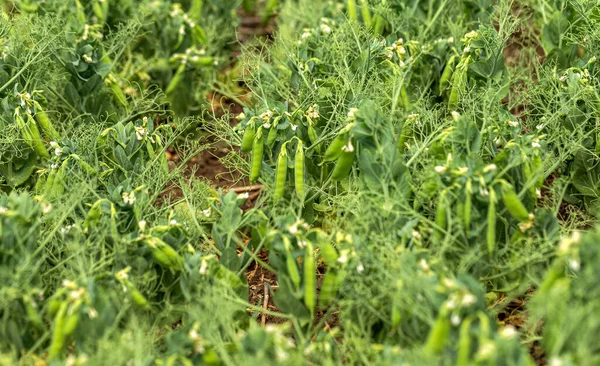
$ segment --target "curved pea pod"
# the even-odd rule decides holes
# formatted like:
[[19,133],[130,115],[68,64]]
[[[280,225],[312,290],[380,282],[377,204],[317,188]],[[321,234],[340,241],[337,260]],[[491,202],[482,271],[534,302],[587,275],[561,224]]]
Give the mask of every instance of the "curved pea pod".
[[105,22],[108,11],[109,1],[104,1],[96,0],[92,2],[92,8],[94,13],[98,19],[99,23],[101,24]]
[[117,83],[117,82],[110,77],[107,80],[110,88],[115,98],[123,107],[128,108],[129,104],[126,97],[121,88]]
[[267,145],[268,147],[272,147],[278,135],[277,121],[278,121],[280,117],[277,117],[273,123],[271,127],[267,136]]
[[448,60],[440,78],[439,87],[439,95],[441,96],[445,90],[449,87],[449,83],[452,75],[454,71],[455,67],[456,60],[458,56],[456,55],[452,55],[449,60]]
[[313,145],[317,140],[318,138],[315,130],[311,122],[308,127],[308,134],[309,140]]
[[85,230],[89,230],[90,227],[94,227],[100,219],[101,215],[101,204],[105,201],[102,199],[97,201],[92,205],[92,206],[88,212],[85,220],[83,224],[83,226]]
[[48,360],[52,360],[58,357],[61,353],[65,344],[66,336],[64,333],[65,319],[66,316],[68,303],[62,302],[59,309],[56,314],[53,326],[51,343],[49,347],[48,356]]
[[165,91],[165,94],[170,95],[174,92],[181,81],[182,80],[185,73],[186,68],[186,64],[182,63],[178,68],[175,74],[171,80]]
[[132,302],[137,306],[141,308],[141,309],[148,310],[150,309],[150,305],[148,301],[141,293],[141,292],[134,287],[128,290],[130,290],[130,294]]
[[433,238],[433,242],[437,243],[441,242],[443,233],[447,227],[447,191],[443,190],[440,195],[436,209],[435,222],[436,226],[438,226],[434,229]]
[[39,156],[46,158],[50,158],[50,155],[44,146],[42,138],[37,126],[32,116],[28,114],[28,120],[26,125],[29,131],[31,138],[33,148]]
[[489,204],[487,214],[487,218],[486,239],[488,252],[491,258],[492,257],[495,249],[496,241],[496,195],[495,191],[492,187],[489,192]]
[[349,174],[352,168],[356,152],[351,140],[348,140],[347,144],[342,147],[342,153],[338,159],[332,173],[331,179],[334,181],[340,181],[346,178]]
[[465,229],[468,232],[470,228],[471,221],[472,201],[472,182],[469,178],[465,186],[465,196],[463,216],[464,223]]
[[468,66],[470,59],[470,55],[466,58],[461,60],[457,66],[455,71],[452,76],[451,91],[449,96],[448,105],[449,109],[454,110],[458,105],[460,98],[461,94],[464,93],[465,89],[467,85],[467,74]]
[[470,366],[469,360],[471,351],[471,337],[470,335],[472,319],[473,318],[469,317],[462,323],[460,328],[458,344],[457,361],[456,366]]
[[259,178],[261,169],[264,148],[263,139],[262,127],[259,128],[255,136],[252,151],[251,163],[250,178],[249,176],[250,183],[253,183]]
[[44,327],[43,321],[36,308],[36,304],[33,301],[29,295],[25,295],[22,300],[28,318],[37,328],[43,329]]
[[145,240],[147,245],[151,248],[151,253],[155,260],[162,266],[169,269],[176,270],[180,270],[183,264],[183,260],[179,254],[169,245],[161,240],[155,237],[150,237]]
[[337,295],[339,289],[338,280],[338,274],[334,268],[328,268],[324,276],[322,284],[320,289],[319,296],[319,302],[320,306],[327,306],[331,304]]
[[253,143],[254,145],[254,140],[256,133],[255,123],[254,120],[251,120],[246,127],[242,138],[241,151],[242,152],[246,153],[252,151]]
[[199,67],[204,67],[211,66],[215,65],[215,61],[218,61],[213,57],[206,56],[202,57],[196,57],[192,58],[189,62],[194,66]]
[[60,136],[54,127],[54,126],[48,117],[48,114],[43,110],[41,105],[36,101],[34,99],[33,104],[35,108],[35,119],[40,126],[45,136],[54,141],[60,140]]
[[428,338],[425,345],[425,349],[429,352],[436,354],[441,353],[448,339],[450,332],[451,326],[447,311],[444,304],[442,306],[443,308],[440,312],[434,324],[429,333]]
[[304,288],[304,302],[310,312],[312,318],[313,314],[314,316],[316,305],[316,270],[315,259],[313,253],[313,247],[311,242],[307,241],[306,250],[304,258],[303,266]]
[[343,152],[342,148],[343,148],[347,141],[347,136],[342,134],[337,135],[326,150],[323,158],[323,162],[329,162],[337,160]]
[[78,308],[74,309],[73,308],[73,313],[65,317],[63,332],[64,335],[67,336],[71,335],[75,330],[79,322],[79,313]]
[[348,17],[353,20],[358,20],[358,18],[357,5],[355,0],[347,0],[347,5]]
[[275,201],[276,201],[282,198],[284,193],[287,174],[288,167],[287,154],[287,149],[285,143],[282,147],[278,157],[275,177],[276,175],[275,188],[273,197]]
[[294,168],[294,178],[295,190],[298,197],[302,202],[305,198],[304,177],[304,172],[305,164],[303,144],[302,141],[299,140],[297,145],[295,157]]
[[511,215],[519,222],[524,223],[529,221],[529,214],[527,210],[523,204],[514,190],[513,186],[506,182],[502,182],[501,186],[502,198],[503,202]]
[[400,152],[403,152],[406,148],[406,144],[408,141],[408,139],[412,137],[413,133],[412,128],[412,124],[410,119],[407,119],[404,123],[399,137],[398,140],[397,147]]

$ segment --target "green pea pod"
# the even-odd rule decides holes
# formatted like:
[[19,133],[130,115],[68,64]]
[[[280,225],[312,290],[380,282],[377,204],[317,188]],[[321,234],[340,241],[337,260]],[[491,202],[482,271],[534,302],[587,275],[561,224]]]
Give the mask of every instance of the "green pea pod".
[[392,325],[392,329],[397,329],[397,328],[400,324],[402,320],[402,314],[401,314],[399,306],[395,302],[392,302],[391,321]]
[[141,292],[134,287],[130,288],[132,289],[129,289],[132,302],[137,306],[145,310],[149,310],[150,306],[148,301],[141,293]]
[[272,147],[278,135],[277,121],[281,117],[277,117],[273,123],[271,127],[267,136],[267,145],[268,147]]
[[385,26],[386,22],[384,18],[380,15],[379,14],[375,14],[372,21],[372,28],[374,33],[378,35],[383,35],[383,33]]
[[443,308],[440,312],[434,324],[429,333],[428,338],[425,345],[425,349],[429,352],[436,354],[438,354],[442,352],[447,341],[450,333],[451,326],[450,322],[445,305],[442,305]]
[[[523,164],[522,162],[522,172],[526,183],[530,182],[532,178],[532,170],[530,165],[524,152],[521,152]],[[535,184],[531,184],[527,191],[529,195],[534,201],[535,202],[537,198],[536,196],[535,189]]]
[[328,268],[324,276],[322,284],[320,289],[319,296],[319,302],[320,306],[327,306],[331,304],[335,298],[337,294],[338,290],[338,275],[334,268]]
[[447,191],[443,190],[440,195],[438,203],[436,208],[435,223],[437,227],[435,229],[434,227],[433,240],[434,243],[440,243],[443,238],[442,236],[447,227]]
[[53,326],[51,343],[49,347],[48,356],[48,360],[53,360],[60,356],[62,352],[65,343],[66,337],[64,333],[65,320],[68,304],[67,302],[62,302],[58,311],[55,317]]
[[174,92],[184,76],[186,68],[186,64],[182,63],[178,68],[175,74],[171,80],[165,91],[165,94],[170,95]]
[[289,239],[286,237],[284,237],[284,245],[286,253],[286,268],[289,275],[294,285],[296,290],[300,288],[301,282],[300,274],[299,272],[297,263],[291,251]]
[[467,76],[468,66],[470,59],[470,55],[466,58],[461,60],[457,66],[455,71],[452,76],[451,92],[449,97],[448,104],[449,109],[454,110],[458,107],[458,104],[460,100],[460,97],[465,90],[467,86]]
[[466,184],[465,189],[465,196],[463,216],[465,229],[468,232],[470,228],[471,221],[472,201],[472,181],[469,179]]
[[316,305],[316,270],[315,259],[313,253],[313,248],[311,243],[307,241],[306,250],[303,263],[304,267],[303,275],[304,277],[304,300],[305,304],[310,311],[311,317],[314,316]]
[[85,10],[80,1],[81,0],[75,0],[76,8],[77,20],[78,20],[80,24],[86,24],[87,18],[86,20]]
[[439,95],[441,96],[445,90],[449,87],[449,83],[452,75],[454,71],[455,67],[456,60],[458,56],[456,55],[452,55],[449,60],[448,60],[440,78],[439,87]]
[[348,140],[348,142],[343,148],[342,153],[338,159],[332,173],[331,177],[332,181],[340,181],[346,178],[350,172],[352,168],[356,152],[351,140]]
[[155,237],[150,237],[145,240],[147,245],[151,248],[151,253],[152,255],[160,265],[166,268],[174,270],[181,270],[183,263],[183,259],[171,246],[164,242],[160,239]]
[[328,267],[329,268],[336,266],[339,256],[336,249],[333,246],[328,240],[324,240],[319,243],[320,254],[323,260]]
[[254,140],[256,133],[256,129],[254,120],[251,120],[246,127],[242,139],[241,151],[245,153],[252,151],[253,143],[254,145]]
[[410,109],[411,103],[410,98],[406,89],[406,85],[404,83],[401,87],[400,92],[400,97],[399,95],[400,100],[399,101],[400,103],[404,108],[406,110]]
[[365,25],[365,26],[369,27],[371,24],[372,20],[370,12],[368,8],[368,4],[366,0],[361,0],[361,6],[360,8],[363,21]]
[[73,314],[66,316],[64,323],[63,332],[64,336],[66,337],[72,334],[75,330],[78,324],[79,320],[79,313],[78,309],[74,309]]
[[41,317],[36,309],[36,306],[30,296],[27,295],[23,297],[22,301],[26,311],[29,321],[33,324],[38,328],[43,329],[44,325]]
[[31,137],[32,141],[33,148],[39,156],[49,159],[50,155],[43,144],[43,140],[36,124],[32,116],[28,115],[27,127]]
[[287,174],[288,167],[287,156],[287,152],[286,143],[282,147],[278,157],[276,169],[276,174],[275,188],[273,197],[275,201],[276,201],[282,198],[284,193]]
[[253,183],[259,178],[261,169],[264,148],[262,127],[259,128],[255,136],[252,151],[251,165],[250,176],[250,183]]
[[502,182],[501,187],[502,194],[502,198],[503,202],[511,215],[519,222],[524,223],[529,221],[529,214],[527,210],[523,204],[514,190],[513,186],[506,182]]
[[129,106],[127,99],[121,88],[115,81],[109,80],[109,86],[115,98],[123,107],[128,108]]
[[358,19],[357,6],[355,0],[347,0],[347,7],[349,19],[357,21]]
[[329,162],[337,160],[343,152],[342,148],[343,148],[347,141],[347,136],[344,134],[339,134],[331,143],[326,150],[323,158],[323,162]]
[[496,198],[496,194],[494,189],[490,187],[489,196],[489,204],[487,214],[487,218],[486,239],[489,256],[492,257],[494,253],[496,242],[496,209],[495,204]]
[[472,318],[468,317],[461,325],[459,335],[458,346],[457,361],[456,366],[468,366],[472,364],[469,361],[471,350],[471,339],[470,332],[471,328]]
[[34,106],[36,111],[35,118],[46,137],[54,141],[60,140],[60,137],[57,131],[56,131],[47,114],[42,108],[40,104],[36,101],[34,101]]
[[299,139],[297,146],[295,157],[294,169],[295,169],[294,175],[295,181],[294,180],[296,193],[300,201],[304,201],[305,196],[304,177],[304,172],[305,164],[303,144]]
[[313,123],[310,123],[308,129],[308,134],[309,140],[313,145],[317,140],[318,138],[315,130],[312,124]]

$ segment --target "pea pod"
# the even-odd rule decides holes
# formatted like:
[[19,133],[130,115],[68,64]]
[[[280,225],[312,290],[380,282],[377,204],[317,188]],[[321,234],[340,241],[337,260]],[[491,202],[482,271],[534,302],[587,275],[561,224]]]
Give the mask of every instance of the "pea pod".
[[180,270],[183,264],[183,260],[179,254],[168,244],[164,242],[160,239],[155,237],[150,237],[145,239],[146,244],[151,248],[151,253],[155,260],[162,266],[169,269],[176,270]]
[[291,245],[288,238],[284,236],[284,244],[286,255],[286,268],[289,275],[296,289],[299,289],[301,284],[301,280],[299,271],[297,263],[291,251]]
[[43,329],[44,325],[40,316],[37,310],[36,309],[36,305],[29,295],[25,295],[22,300],[29,320],[30,321],[38,328]]
[[456,366],[470,366],[469,360],[471,351],[471,338],[470,334],[471,328],[472,318],[468,317],[461,325],[459,336],[458,345],[457,362]]
[[451,92],[449,97],[448,104],[449,109],[454,110],[456,109],[460,100],[460,96],[465,91],[467,84],[467,75],[468,65],[470,60],[470,56],[467,56],[467,58],[462,59],[457,66],[455,71],[452,76]]
[[276,117],[273,122],[267,136],[267,145],[268,147],[272,147],[278,135],[278,129],[277,127],[280,117]]
[[447,191],[443,190],[440,195],[436,209],[435,222],[437,227],[434,228],[433,239],[434,243],[437,243],[441,242],[443,233],[446,229],[447,225]]
[[316,269],[315,260],[313,252],[313,247],[311,243],[307,240],[306,249],[303,265],[304,265],[304,271],[303,275],[304,277],[304,301],[306,305],[310,312],[311,316],[314,316],[316,305]]
[[378,35],[383,35],[383,33],[386,23],[385,19],[379,14],[375,14],[373,17],[372,23],[372,28],[374,33]]
[[439,87],[439,95],[441,96],[446,89],[448,88],[451,77],[454,71],[455,67],[456,60],[458,56],[456,55],[452,55],[449,60],[448,60],[440,78]]
[[44,146],[42,138],[35,122],[32,116],[28,114],[28,120],[26,126],[28,130],[31,137],[32,146],[38,155],[44,158],[50,158],[50,155]]
[[109,75],[108,79],[107,77],[107,82],[115,98],[123,107],[128,108],[129,106],[127,99],[121,88],[117,83],[112,76],[113,75]]
[[60,140],[60,137],[58,133],[51,122],[46,112],[42,108],[40,104],[36,101],[33,101],[36,112],[35,114],[35,118],[46,137],[54,141]]
[[297,196],[299,197],[301,201],[304,201],[305,196],[304,179],[304,174],[305,162],[304,155],[303,144],[301,140],[299,140],[298,143],[295,156],[295,162],[294,166],[295,172],[294,171],[295,183],[295,188]]
[[365,25],[365,26],[369,27],[372,21],[370,12],[368,8],[368,4],[366,0],[362,0],[361,3],[361,8],[360,6],[362,18]]
[[514,190],[513,186],[506,182],[502,182],[501,187],[502,194],[502,198],[503,202],[511,215],[519,222],[524,223],[529,221],[529,214],[527,210],[523,204]]
[[332,267],[336,266],[339,256],[336,249],[333,246],[328,240],[323,240],[319,245],[320,253],[323,260],[328,267]]
[[259,178],[261,169],[264,148],[263,139],[262,127],[259,128],[255,136],[252,151],[251,165],[250,176],[250,183],[253,183]]
[[533,154],[532,160],[531,163],[531,169],[534,176],[538,177],[535,183],[535,188],[540,189],[542,188],[544,181],[543,163],[541,157],[541,153],[540,155],[539,149],[536,149]]
[[282,147],[278,157],[276,169],[276,174],[275,188],[273,197],[275,201],[276,201],[282,198],[284,193],[287,174],[288,167],[287,156],[287,152],[286,143]]
[[326,306],[330,305],[336,296],[338,291],[338,274],[334,268],[328,268],[324,276],[319,295],[319,304],[322,306]]
[[347,0],[347,7],[349,19],[357,21],[358,20],[357,5],[355,1],[356,0]]
[[342,153],[338,159],[332,173],[331,179],[334,181],[340,181],[346,178],[352,168],[353,162],[356,154],[354,146],[352,144],[351,140],[348,140],[347,144],[342,148]]
[[487,218],[486,239],[488,252],[491,257],[494,253],[496,241],[496,206],[495,208],[496,195],[495,190],[491,187],[489,195],[489,204],[487,214]]
[[308,133],[309,141],[313,144],[317,141],[317,137],[318,138],[315,130],[312,124],[313,123],[309,123],[308,129]]
[[436,354],[441,353],[448,339],[450,331],[451,326],[447,311],[445,305],[442,305],[443,309],[439,313],[437,318],[434,324],[429,333],[428,338],[425,345],[425,349],[429,352]]
[[256,133],[256,129],[254,120],[251,120],[247,125],[243,135],[242,140],[241,151],[245,153],[252,151],[254,140]]
[[175,74],[171,80],[165,91],[165,94],[170,95],[173,93],[183,78],[186,68],[186,64],[182,63],[178,68]]
[[340,133],[331,143],[326,150],[323,158],[323,162],[329,162],[337,160],[342,153],[342,149],[346,143],[348,137]]
[[78,307],[72,307],[72,314],[68,315],[65,319],[63,331],[63,335],[67,336],[71,335],[75,330],[79,322],[79,314]]
[[51,343],[49,348],[48,355],[48,360],[52,360],[57,358],[61,353],[65,344],[66,336],[64,333],[65,318],[67,311],[68,303],[62,302],[54,320]]
[[[526,183],[529,184],[529,183],[532,178],[532,170],[530,165],[524,152],[521,152],[522,156],[523,163],[522,164],[522,172]],[[536,198],[535,188],[535,184],[531,184],[528,189],[527,191],[530,197],[535,201],[537,197]]]
[[145,310],[149,310],[150,306],[148,300],[143,296],[139,290],[132,286],[130,290],[131,298],[132,302],[137,306]]

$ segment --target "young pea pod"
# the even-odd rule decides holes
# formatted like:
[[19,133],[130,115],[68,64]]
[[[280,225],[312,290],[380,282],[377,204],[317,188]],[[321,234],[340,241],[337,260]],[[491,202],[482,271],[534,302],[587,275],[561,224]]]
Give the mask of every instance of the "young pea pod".
[[347,136],[343,135],[344,134],[339,134],[332,142],[326,150],[323,158],[323,162],[329,162],[334,161],[338,159],[342,153],[342,149],[345,145],[347,141]]
[[440,195],[438,203],[436,208],[435,223],[437,227],[434,229],[433,238],[433,242],[437,243],[441,242],[443,234],[447,227],[447,191],[443,190]]
[[34,106],[36,111],[35,118],[46,137],[54,141],[60,140],[60,136],[54,127],[45,111],[42,108],[40,104],[36,101],[34,101]]
[[267,136],[267,146],[271,148],[273,145],[277,137],[278,133],[278,127],[277,129],[278,122],[281,117],[277,116],[274,120]]
[[525,223],[529,221],[529,214],[527,210],[523,204],[514,190],[513,186],[508,183],[503,181],[501,185],[502,198],[503,202],[511,215],[518,221],[522,223]]
[[295,183],[295,188],[297,196],[299,197],[301,201],[304,201],[305,196],[304,179],[304,173],[305,163],[303,145],[302,141],[298,139],[298,143],[295,156],[295,162],[294,166],[295,172],[294,171]]
[[49,348],[48,355],[48,360],[52,360],[57,358],[61,353],[65,344],[66,336],[64,333],[65,320],[68,306],[68,302],[62,302],[57,312],[55,317],[53,326],[51,343]]
[[337,271],[333,268],[328,268],[323,280],[319,295],[319,304],[322,306],[329,306],[336,296],[338,291],[338,275]]
[[452,76],[452,80],[451,91],[448,102],[448,106],[450,110],[455,110],[458,106],[459,101],[462,94],[465,90],[467,86],[467,76],[468,66],[470,59],[470,55],[469,57],[461,59],[461,60],[457,66],[455,71]]
[[487,215],[487,219],[486,238],[488,252],[491,258],[492,257],[495,249],[496,241],[496,209],[495,205],[496,199],[496,194],[494,189],[490,186],[489,197],[489,203]]
[[454,71],[455,67],[456,60],[458,56],[456,55],[452,55],[449,60],[448,60],[440,78],[439,87],[439,95],[441,96],[446,89],[448,88],[451,77]]
[[472,318],[469,317],[462,323],[460,328],[458,346],[457,361],[456,366],[468,366],[470,365],[469,361],[471,349],[471,337],[470,333],[471,329]]
[[365,26],[369,27],[371,24],[372,18],[371,20],[371,15],[369,10],[367,1],[365,0],[361,0],[361,8],[360,6],[362,18],[365,25]]
[[121,88],[116,81],[112,75],[109,75],[106,80],[106,82],[109,86],[115,98],[123,107],[128,108],[129,106],[127,99]]
[[[256,133],[255,124],[254,120],[251,120],[247,125],[242,138],[241,152],[247,153],[248,152],[252,151],[253,143],[254,145],[254,140]],[[275,129],[273,125],[272,130]],[[271,134],[271,130],[269,134],[270,136]]]
[[357,5],[355,0],[347,0],[347,7],[349,19],[354,20],[358,20]]
[[50,158],[50,155],[44,146],[42,138],[37,126],[32,116],[28,114],[27,118],[28,118],[26,126],[28,130],[31,137],[32,146],[38,155],[44,158]]
[[313,123],[309,123],[308,129],[308,133],[309,141],[313,144],[317,141],[317,137],[318,138],[315,130],[312,124]]
[[350,138],[345,146],[342,147],[342,153],[338,159],[332,173],[331,179],[334,181],[340,181],[346,178],[351,171],[355,156],[356,152],[351,140]]
[[251,163],[250,178],[250,183],[253,183],[259,178],[261,169],[264,148],[262,127],[259,128],[255,136],[252,151]]
[[150,247],[152,255],[157,262],[162,266],[169,269],[174,270],[181,270],[183,263],[183,258],[168,244],[164,242],[160,239],[155,237],[149,237],[145,239],[146,244]]
[[442,352],[445,345],[448,339],[450,332],[451,326],[445,304],[444,304],[434,324],[429,333],[427,341],[425,345],[425,349],[429,352],[434,354],[438,354]]
[[282,147],[277,159],[275,188],[273,197],[275,201],[276,201],[282,198],[284,193],[287,174],[288,166],[287,156],[287,152],[286,143]]
[[37,327],[44,330],[44,325],[40,316],[36,308],[37,306],[33,300],[29,295],[23,297],[22,301],[26,311],[29,321]]
[[371,23],[372,25],[373,32],[378,35],[383,35],[384,30],[386,23],[385,19],[379,14],[375,14]]
[[151,308],[149,303],[148,301],[139,290],[132,285],[132,287],[130,290],[130,294],[132,302],[137,306],[144,310],[148,310]]
[[333,246],[328,240],[322,240],[319,245],[320,253],[321,257],[325,263],[328,267],[332,267],[336,266],[339,256],[336,249]]
[[304,300],[305,304],[310,311],[311,317],[314,316],[316,305],[316,268],[314,255],[313,251],[313,247],[311,242],[307,240],[306,249],[303,265],[304,265],[304,269],[303,273],[304,277]]
[[543,185],[544,181],[543,163],[542,162],[541,155],[539,149],[535,149],[531,162],[531,166],[532,174],[537,177],[534,187],[537,189],[541,189]]
[[165,91],[165,94],[170,95],[174,92],[184,76],[186,68],[186,64],[182,63],[178,68],[175,74],[171,80]]

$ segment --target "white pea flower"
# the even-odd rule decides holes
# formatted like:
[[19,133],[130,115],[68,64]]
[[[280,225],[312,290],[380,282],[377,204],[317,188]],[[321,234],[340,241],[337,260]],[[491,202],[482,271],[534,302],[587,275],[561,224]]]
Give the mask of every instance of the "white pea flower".
[[349,140],[346,145],[345,144],[342,148],[342,151],[347,152],[353,152],[354,150],[354,148],[352,144],[351,140]]
[[541,198],[541,190],[537,188],[535,190],[536,196],[537,198]]
[[208,262],[206,260],[202,260],[201,265],[199,271],[199,272],[201,275],[205,275],[207,272],[208,266]]
[[568,263],[569,267],[574,271],[579,271],[581,267],[581,264],[579,260],[575,259],[570,259]]
[[298,240],[298,242],[297,243],[299,248],[303,249],[307,246],[307,242],[303,240]]
[[446,172],[447,168],[446,166],[437,166],[434,168],[437,173],[442,174]]
[[477,301],[477,297],[472,294],[468,293],[464,295],[462,299],[461,304],[468,307],[476,303]]
[[211,209],[209,208],[202,211],[202,212],[206,217],[210,217],[211,215]]
[[457,111],[452,111],[451,114],[454,120],[457,121],[459,119],[460,115]]
[[501,337],[505,338],[506,339],[513,339],[518,336],[518,332],[516,328],[515,327],[511,325],[506,325],[508,326],[503,327],[501,331],[500,332]]
[[237,199],[243,200],[247,200],[249,198],[249,194],[248,192],[244,192],[244,193],[239,194],[235,197],[237,197]]
[[457,314],[453,314],[451,317],[451,323],[453,326],[457,326],[460,325],[461,321],[462,321],[461,317]]
[[289,233],[293,235],[296,235],[298,232],[298,228],[297,224],[294,224],[289,227],[288,228]]
[[414,230],[413,230],[411,234],[414,239],[419,240],[421,239],[421,235],[418,231]]
[[343,264],[345,264],[346,263],[348,259],[347,254],[347,250],[343,250],[338,258],[338,263]]
[[326,34],[330,34],[331,32],[331,28],[327,25],[325,24],[321,24],[320,27],[321,31]]
[[419,265],[423,271],[424,272],[428,272],[430,271],[430,267],[426,260],[425,259],[421,259],[419,263]]
[[454,41],[454,37],[449,37],[447,40],[448,43],[453,43]]
[[517,121],[508,121],[508,123],[510,126],[515,128],[519,126],[519,122]]
[[169,223],[169,224],[173,226],[173,225],[177,225],[177,220],[175,219],[171,219]]
[[348,113],[347,115],[348,119],[353,119],[355,117],[355,113],[359,110],[356,108],[351,108]]
[[532,148],[535,148],[536,149],[541,147],[540,143],[538,142],[540,141],[535,140],[537,141],[532,142]]
[[139,230],[143,232],[145,230],[147,223],[145,220],[142,220],[138,222],[138,226]]
[[491,171],[495,171],[497,168],[498,167],[494,164],[490,164],[483,168],[484,173],[490,172]]
[[5,214],[8,212],[7,208],[3,207],[0,206],[0,215]]
[[291,127],[292,131],[296,131],[297,127],[297,125],[291,124]]
[[536,126],[536,129],[539,130],[543,129],[544,125],[542,124],[540,124]]
[[364,267],[362,263],[360,263],[358,264],[356,269],[358,273],[362,273],[364,271]]

